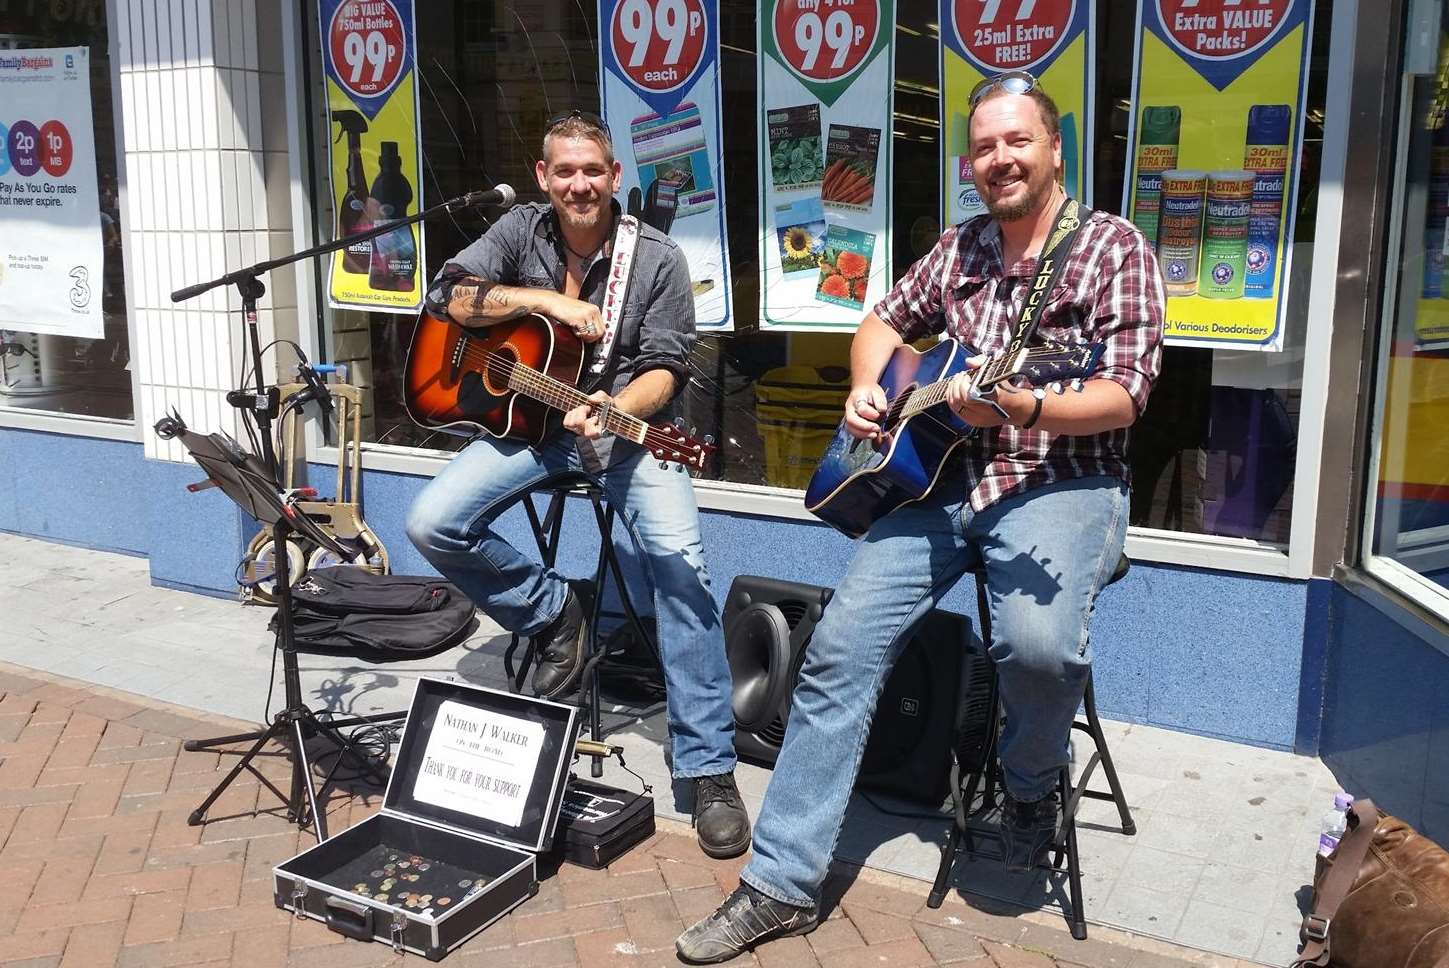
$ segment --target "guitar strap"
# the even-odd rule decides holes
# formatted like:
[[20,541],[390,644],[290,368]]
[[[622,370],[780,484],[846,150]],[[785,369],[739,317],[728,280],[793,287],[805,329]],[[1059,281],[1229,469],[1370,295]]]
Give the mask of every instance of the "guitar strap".
[[1090,217],[1091,211],[1071,197],[1067,197],[1056,214],[1056,225],[1043,247],[1038,260],[1037,272],[1030,289],[1024,299],[1005,354],[1007,359],[1015,359],[1026,346],[1038,328],[1040,314],[1065,265],[1080,226]]
[[634,216],[622,215],[619,220],[614,239],[612,257],[606,282],[602,310],[604,334],[594,348],[589,368],[590,375],[596,377],[604,374],[611,358],[625,304],[634,255],[639,235],[639,222]]

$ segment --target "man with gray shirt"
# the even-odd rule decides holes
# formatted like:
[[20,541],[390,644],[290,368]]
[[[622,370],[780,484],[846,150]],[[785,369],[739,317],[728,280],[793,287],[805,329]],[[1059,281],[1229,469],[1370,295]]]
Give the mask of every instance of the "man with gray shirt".
[[[734,780],[732,690],[719,611],[709,586],[693,489],[689,476],[661,466],[641,447],[604,437],[601,421],[605,406],[645,419],[672,417],[689,374],[688,359],[696,338],[692,290],[685,257],[670,237],[641,222],[622,312],[602,374],[581,387],[591,402],[565,413],[562,432],[535,446],[507,439],[479,438],[463,450],[421,491],[408,516],[408,536],[428,560],[503,628],[532,638],[540,661],[532,683],[538,695],[554,698],[575,687],[582,667],[590,590],[523,556],[492,528],[494,519],[524,492],[554,472],[583,469],[597,476],[634,535],[654,594],[658,638],[664,665],[675,777],[695,781],[694,821],[702,849],[712,857],[742,854],[750,842],[750,825]],[[550,201],[517,206],[444,266],[428,292],[429,310],[474,329],[537,313],[553,318],[598,353],[605,347],[604,299],[621,211],[614,197],[623,175],[601,118],[575,110],[550,121],[534,174]]]

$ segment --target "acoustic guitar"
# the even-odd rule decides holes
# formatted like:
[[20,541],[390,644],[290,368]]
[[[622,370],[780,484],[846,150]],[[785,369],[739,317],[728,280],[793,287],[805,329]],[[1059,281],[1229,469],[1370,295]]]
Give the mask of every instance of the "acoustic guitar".
[[[409,349],[404,382],[405,405],[412,420],[425,427],[470,436],[481,429],[493,436],[540,444],[561,427],[563,413],[591,401],[577,388],[584,371],[586,353],[583,344],[570,329],[538,313],[479,329],[470,329],[425,310],[420,314]],[[700,471],[715,448],[709,440],[698,441],[673,425],[655,425],[606,405],[597,413],[604,430],[646,448],[656,458]]]
[[[904,504],[918,500],[928,495],[952,450],[976,431],[945,404],[947,386],[952,377],[966,370],[965,361],[977,354],[954,339],[945,340],[923,353],[906,344],[896,349],[879,379],[889,405],[879,422],[884,436],[879,442],[852,438],[842,421],[805,490],[805,508],[850,537],[862,537],[876,520]],[[999,357],[972,372],[972,385],[981,394],[1008,380],[1039,386],[1069,381],[1080,391],[1080,380],[1095,371],[1104,348],[1101,343],[1083,343],[1073,346],[1051,343],[1027,348],[1015,357]]]

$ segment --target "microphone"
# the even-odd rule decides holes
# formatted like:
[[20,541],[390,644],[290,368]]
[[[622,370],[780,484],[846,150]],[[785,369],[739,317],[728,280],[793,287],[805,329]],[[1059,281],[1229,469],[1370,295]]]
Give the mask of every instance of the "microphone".
[[489,190],[470,192],[461,197],[465,206],[495,205],[506,208],[512,206],[516,200],[516,192],[512,187],[506,184],[500,184]]

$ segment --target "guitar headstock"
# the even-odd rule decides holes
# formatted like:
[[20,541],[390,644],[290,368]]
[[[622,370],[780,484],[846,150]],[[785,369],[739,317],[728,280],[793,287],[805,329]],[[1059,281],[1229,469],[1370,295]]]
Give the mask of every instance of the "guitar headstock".
[[674,424],[649,425],[642,445],[658,460],[665,463],[674,463],[695,473],[702,472],[709,458],[717,449],[711,438],[697,439]]
[[999,383],[1020,377],[1032,386],[1039,387],[1052,383],[1084,379],[1097,369],[1105,347],[1103,343],[1082,341],[1074,344],[1047,342],[1029,347],[1019,367],[1012,368],[1006,360],[995,360],[983,367],[984,372],[977,385],[983,392]]

